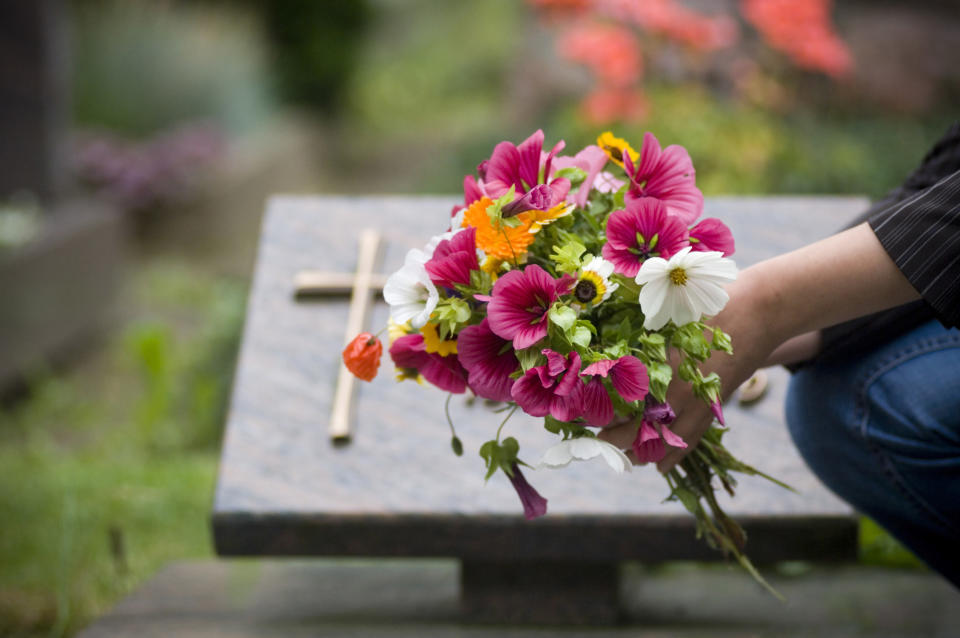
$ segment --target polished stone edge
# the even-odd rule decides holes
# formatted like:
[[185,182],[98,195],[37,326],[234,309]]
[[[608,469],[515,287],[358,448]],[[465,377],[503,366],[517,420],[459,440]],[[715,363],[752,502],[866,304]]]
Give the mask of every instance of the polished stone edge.
[[[472,516],[413,514],[312,515],[301,513],[258,515],[240,512],[218,511],[212,519],[215,549],[220,556],[368,556],[391,557],[450,557],[482,561],[521,561],[550,560],[574,562],[635,560],[650,563],[679,560],[706,561],[724,560],[724,555],[696,537],[694,518],[685,516],[550,516],[529,522],[518,516]],[[748,535],[746,554],[757,564],[791,560],[826,561],[850,560],[856,558],[858,522],[854,516],[742,516],[737,519]]]

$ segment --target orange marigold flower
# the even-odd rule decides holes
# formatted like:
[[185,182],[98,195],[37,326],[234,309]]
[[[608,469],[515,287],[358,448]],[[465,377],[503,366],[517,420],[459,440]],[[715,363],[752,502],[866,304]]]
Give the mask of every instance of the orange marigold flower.
[[520,258],[536,237],[530,231],[532,220],[528,213],[522,213],[516,217],[521,223],[515,227],[491,222],[486,209],[494,203],[489,198],[484,197],[472,203],[465,212],[462,224],[465,227],[477,227],[476,238],[476,246],[490,256],[506,261],[513,261]]
[[370,333],[364,332],[355,337],[345,348],[342,353],[344,363],[349,371],[361,380],[372,381],[375,377],[379,367],[383,349],[382,344],[378,338]]

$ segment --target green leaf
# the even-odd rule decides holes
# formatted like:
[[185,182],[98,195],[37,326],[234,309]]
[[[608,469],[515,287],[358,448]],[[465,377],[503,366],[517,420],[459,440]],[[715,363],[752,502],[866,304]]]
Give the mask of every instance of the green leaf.
[[675,331],[671,338],[672,345],[699,361],[704,361],[710,357],[710,345],[707,341],[704,335],[704,328],[702,324],[698,322],[692,322],[680,327]]
[[570,307],[559,303],[555,303],[548,312],[549,320],[558,327],[565,333],[570,332],[577,320],[577,312]]
[[616,359],[628,355],[629,351],[626,340],[621,339],[615,343],[604,348],[603,352],[611,358]]
[[516,190],[515,185],[511,185],[510,189],[500,197],[493,201],[491,205],[487,207],[486,211],[492,225],[496,226],[497,223],[502,220],[502,208],[514,200]]
[[644,333],[638,338],[643,349],[650,359],[658,361],[665,362],[667,358],[666,347],[666,341],[663,335],[656,333]]
[[571,183],[571,189],[575,188],[584,182],[588,175],[585,171],[577,167],[566,167],[555,172],[553,177],[567,178]]
[[695,359],[689,357],[685,357],[678,367],[678,374],[680,378],[689,383],[699,383],[701,376]]
[[442,301],[436,306],[435,314],[439,327],[439,331],[441,338],[446,339],[451,335],[456,333],[459,327],[471,318],[472,312],[468,303],[462,299],[457,297],[451,297]]
[[472,270],[470,273],[470,286],[472,290],[481,294],[489,294],[492,287],[492,279],[489,273],[482,270]]
[[733,354],[732,340],[729,335],[719,328],[715,327],[712,334],[711,346],[714,350],[726,352],[728,354]]
[[696,515],[700,509],[699,501],[695,493],[686,488],[678,487],[672,493],[684,506],[690,513]]
[[551,256],[551,260],[556,264],[556,268],[559,273],[573,273],[580,269],[582,264],[581,257],[587,248],[574,236],[573,236],[561,245],[554,245]]
[[590,437],[596,437],[593,433],[582,425],[560,421],[549,415],[544,418],[544,428],[553,434],[562,435],[564,441],[571,438]]
[[581,346],[583,348],[589,347],[592,337],[591,331],[588,327],[578,324],[582,323],[578,321],[571,337],[573,344]]
[[620,209],[624,208],[625,204],[624,202],[625,196],[630,184],[627,182],[614,194],[613,199],[613,209]]
[[541,347],[537,346],[533,346],[525,349],[516,351],[516,355],[524,372],[540,364],[546,360],[541,353]]
[[672,368],[667,364],[663,362],[651,362],[647,369],[650,382],[650,392],[658,401],[662,402],[666,400],[666,392],[672,377]]

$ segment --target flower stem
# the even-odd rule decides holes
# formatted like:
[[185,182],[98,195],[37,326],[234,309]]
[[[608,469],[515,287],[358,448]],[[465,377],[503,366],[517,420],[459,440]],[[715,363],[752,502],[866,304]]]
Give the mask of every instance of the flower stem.
[[514,413],[515,413],[519,406],[515,404],[507,415],[503,420],[498,428],[496,435],[496,439],[499,443],[501,432],[504,426]]

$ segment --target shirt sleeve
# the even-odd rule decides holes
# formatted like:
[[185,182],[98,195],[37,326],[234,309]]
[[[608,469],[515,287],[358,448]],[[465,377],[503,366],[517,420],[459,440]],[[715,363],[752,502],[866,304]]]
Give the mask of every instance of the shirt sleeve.
[[948,327],[960,327],[960,169],[904,199],[873,208],[867,221],[886,251],[907,279],[933,309],[939,319]]

